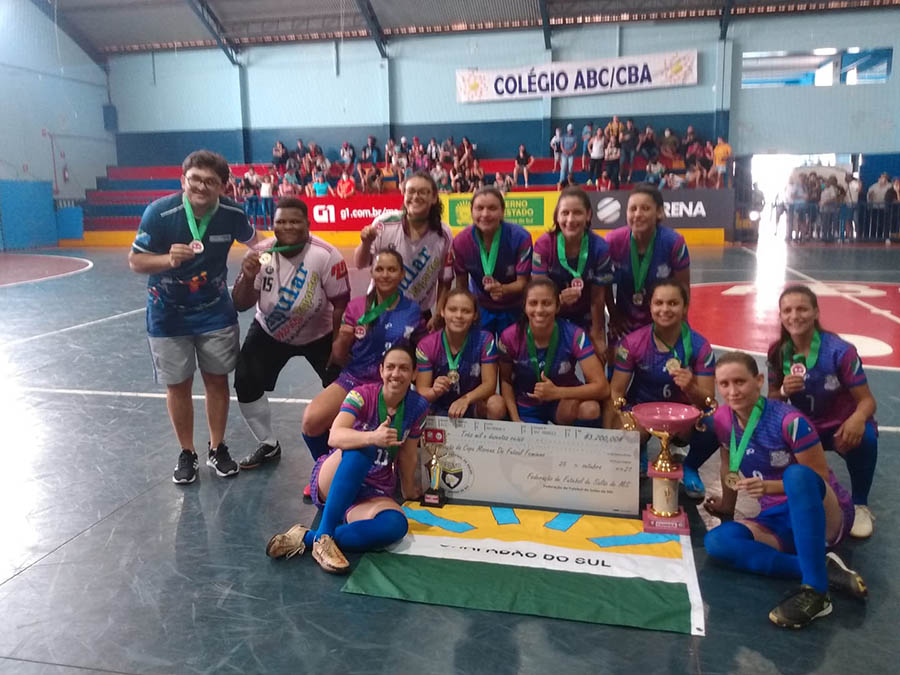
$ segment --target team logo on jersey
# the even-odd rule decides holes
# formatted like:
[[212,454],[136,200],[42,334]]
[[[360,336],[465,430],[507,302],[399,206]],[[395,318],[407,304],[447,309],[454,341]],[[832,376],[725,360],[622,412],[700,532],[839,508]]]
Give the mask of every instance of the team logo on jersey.
[[364,400],[362,396],[358,391],[354,389],[349,392],[345,398],[345,403],[350,405],[360,411],[364,405]]
[[559,364],[558,373],[560,375],[564,375],[572,370],[572,365],[568,361],[564,361]]
[[773,451],[770,455],[770,465],[774,468],[782,468],[788,466],[791,460],[791,454],[787,451],[780,450],[778,451]]
[[629,354],[629,352],[627,348],[623,346],[619,346],[616,351],[616,361],[622,363],[626,362]]
[[840,387],[840,382],[837,376],[833,374],[830,374],[826,376],[824,384],[824,389],[827,391],[837,391]]
[[536,266],[540,266],[542,263],[542,258],[540,253],[536,252],[534,252],[533,257],[533,264]]
[[418,347],[416,349],[416,359],[418,364],[424,365],[428,363],[428,359],[424,352]]
[[665,263],[661,263],[657,268],[657,278],[661,279],[668,278],[671,271],[670,267]]

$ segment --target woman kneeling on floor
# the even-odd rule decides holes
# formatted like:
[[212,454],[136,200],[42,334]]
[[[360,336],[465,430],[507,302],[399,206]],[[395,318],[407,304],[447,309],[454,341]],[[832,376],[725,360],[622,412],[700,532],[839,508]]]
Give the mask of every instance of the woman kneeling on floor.
[[418,442],[428,410],[428,401],[410,389],[416,362],[408,347],[396,346],[386,351],[380,366],[381,383],[361,384],[348,393],[331,428],[328,444],[335,450],[317,460],[311,475],[311,495],[314,503],[323,509],[319,529],[314,531],[300,524],[272,537],[266,548],[267,555],[275,558],[299,556],[310,546],[315,561],[328,573],[344,573],[350,566],[342,551],[365,551],[383,548],[403,538],[408,530],[407,519],[394,499],[398,473],[404,497],[416,499],[422,491],[415,481]]

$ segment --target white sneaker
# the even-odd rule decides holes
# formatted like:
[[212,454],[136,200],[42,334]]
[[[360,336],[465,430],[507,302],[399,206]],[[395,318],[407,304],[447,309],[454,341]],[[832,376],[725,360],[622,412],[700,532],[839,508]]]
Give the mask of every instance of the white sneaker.
[[855,505],[855,513],[854,522],[849,535],[854,538],[869,538],[873,533],[875,517],[867,506],[863,505]]

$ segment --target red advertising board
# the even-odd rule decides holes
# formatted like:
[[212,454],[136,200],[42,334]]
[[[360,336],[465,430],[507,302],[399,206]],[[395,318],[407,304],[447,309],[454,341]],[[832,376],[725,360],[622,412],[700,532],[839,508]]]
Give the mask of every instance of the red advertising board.
[[383,194],[358,194],[346,199],[332,196],[320,197],[300,197],[308,205],[310,221],[312,231],[359,231],[385,212],[400,209],[402,205],[402,195],[398,192]]

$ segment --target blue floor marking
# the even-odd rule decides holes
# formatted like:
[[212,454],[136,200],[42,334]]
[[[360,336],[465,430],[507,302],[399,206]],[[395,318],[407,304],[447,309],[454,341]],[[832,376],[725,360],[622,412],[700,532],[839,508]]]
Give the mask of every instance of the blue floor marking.
[[412,509],[408,507],[404,506],[403,511],[408,518],[425,525],[442,529],[459,534],[475,529],[474,526],[468,523],[455,521],[439,517],[426,510]]

